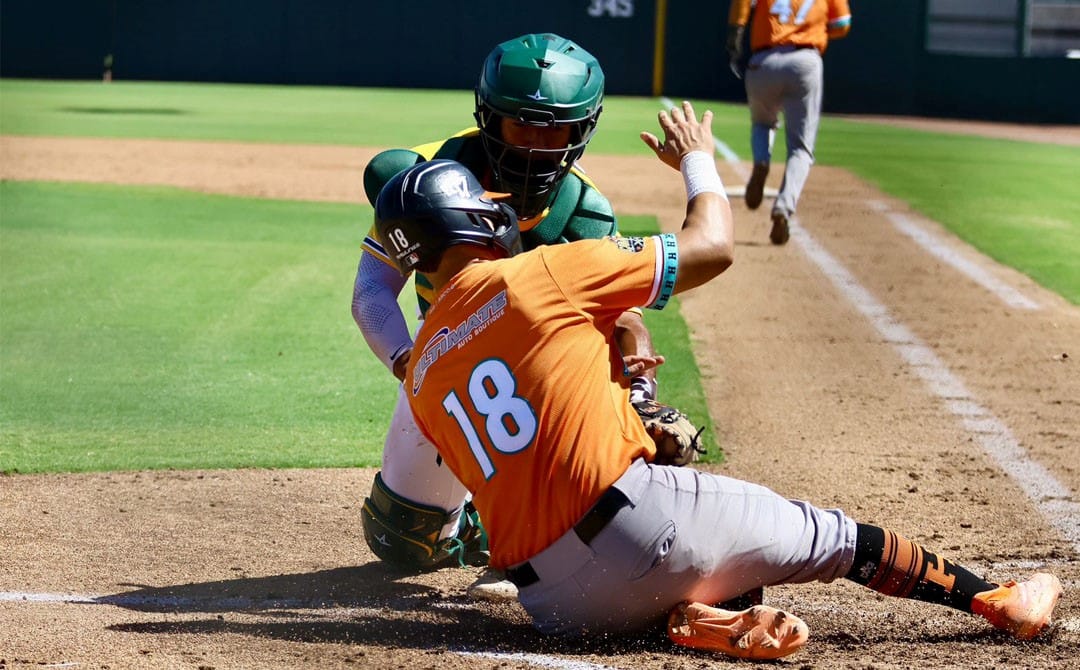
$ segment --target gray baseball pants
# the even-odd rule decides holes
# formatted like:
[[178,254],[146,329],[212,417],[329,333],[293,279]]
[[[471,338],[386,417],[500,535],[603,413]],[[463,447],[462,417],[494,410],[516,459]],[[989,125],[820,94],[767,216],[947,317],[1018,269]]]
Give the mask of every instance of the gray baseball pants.
[[771,161],[772,142],[780,113],[784,115],[785,134],[788,152],[784,176],[774,208],[790,217],[795,213],[799,198],[809,174],[814,158],[813,154],[820,117],[823,86],[823,62],[820,54],[815,48],[796,48],[787,46],[756,52],[751,56],[745,76],[745,84],[751,116],[751,144],[755,163]]
[[519,586],[519,599],[540,632],[567,634],[641,629],[660,622],[677,603],[687,600],[715,604],[762,586],[815,581],[829,582],[848,573],[853,562],[857,525],[839,510],[823,510],[803,502],[788,500],[762,486],[685,467],[657,466],[638,459],[612,487],[622,492],[627,501],[587,544],[573,528],[527,562],[538,581]]

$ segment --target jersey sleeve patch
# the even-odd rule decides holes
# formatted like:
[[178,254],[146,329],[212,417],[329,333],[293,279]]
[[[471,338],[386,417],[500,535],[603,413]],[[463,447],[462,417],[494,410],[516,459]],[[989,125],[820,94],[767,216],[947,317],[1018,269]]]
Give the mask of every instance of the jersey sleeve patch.
[[645,242],[643,238],[637,237],[611,237],[617,248],[623,251],[631,253],[637,253],[642,251],[645,246]]

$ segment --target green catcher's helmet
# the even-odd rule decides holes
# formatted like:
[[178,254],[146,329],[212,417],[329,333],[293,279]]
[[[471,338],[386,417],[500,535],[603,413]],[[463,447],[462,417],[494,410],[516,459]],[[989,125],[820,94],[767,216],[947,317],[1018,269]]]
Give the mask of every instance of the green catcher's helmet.
[[[604,76],[597,59],[572,41],[553,34],[528,34],[499,44],[486,58],[476,90],[475,117],[498,189],[513,194],[512,204],[521,218],[531,218],[544,210],[555,196],[563,179],[584,151],[595,130],[602,107]],[[541,148],[513,145],[504,140],[501,130],[501,118],[509,118],[524,124],[543,127],[571,127],[570,138],[565,148]]]

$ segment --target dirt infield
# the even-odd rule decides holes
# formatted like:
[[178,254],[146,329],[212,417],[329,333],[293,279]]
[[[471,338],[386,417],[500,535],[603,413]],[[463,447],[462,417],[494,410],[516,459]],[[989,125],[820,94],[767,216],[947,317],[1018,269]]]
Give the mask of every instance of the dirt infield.
[[[768,244],[767,207],[751,213],[735,198],[738,256],[730,272],[682,299],[716,426],[729,457],[722,472],[759,481],[786,495],[844,509],[859,520],[886,525],[997,580],[1045,567],[1060,575],[1067,589],[1052,633],[1033,643],[1014,643],[970,616],[879,596],[848,583],[770,588],[765,602],[794,610],[811,625],[809,647],[779,665],[794,668],[1075,668],[1080,657],[1080,518],[1080,311],[1016,272],[992,263],[895,201],[841,170],[817,166],[811,174],[792,241],[781,249]],[[373,470],[278,471],[254,470],[0,477],[0,669],[55,667],[94,668],[535,668],[672,670],[741,664],[672,648],[663,636],[575,641],[545,640],[533,632],[519,606],[469,602],[462,594],[477,570],[449,570],[427,575],[400,574],[375,561],[364,545],[357,519]],[[175,185],[200,191],[280,198],[360,202],[359,174],[372,151],[338,147],[1,137],[0,178]],[[622,214],[656,213],[669,231],[681,223],[684,202],[681,181],[653,158],[587,156],[585,167]],[[906,222],[937,242],[940,254],[927,253],[898,222]],[[724,183],[741,186],[740,167],[722,164]],[[951,256],[978,270],[967,275],[943,260]],[[1030,302],[1025,308],[1008,302],[1000,286]]]

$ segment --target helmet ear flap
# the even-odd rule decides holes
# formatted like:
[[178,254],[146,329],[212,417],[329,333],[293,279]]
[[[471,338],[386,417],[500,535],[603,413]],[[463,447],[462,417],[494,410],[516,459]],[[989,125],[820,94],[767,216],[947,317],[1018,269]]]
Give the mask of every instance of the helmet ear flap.
[[507,256],[511,257],[523,251],[523,244],[516,211],[509,204],[502,202],[495,202],[495,206],[502,216],[503,220],[503,225],[500,230],[495,232],[494,243],[505,252]]
[[518,217],[516,211],[508,204],[504,202],[496,202],[495,204],[497,208],[506,220],[507,225],[516,227],[518,223]]

